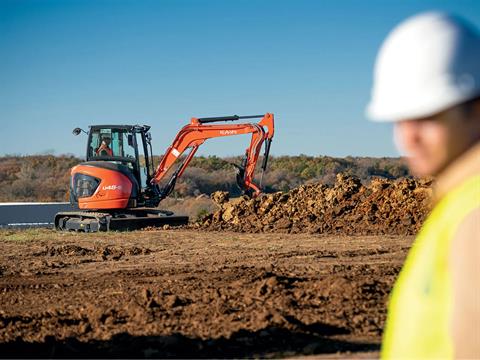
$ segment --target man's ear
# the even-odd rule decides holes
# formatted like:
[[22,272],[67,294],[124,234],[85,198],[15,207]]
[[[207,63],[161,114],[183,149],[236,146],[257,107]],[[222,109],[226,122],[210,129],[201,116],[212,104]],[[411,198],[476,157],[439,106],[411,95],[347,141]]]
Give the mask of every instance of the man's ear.
[[464,103],[460,105],[466,118],[471,119],[473,119],[477,121],[480,121],[480,96],[477,97]]
[[472,115],[480,121],[480,96],[473,101],[472,108]]
[[477,139],[478,140],[480,140],[480,97],[478,97],[472,102],[469,117],[470,121],[473,122],[473,129],[471,129],[471,131]]

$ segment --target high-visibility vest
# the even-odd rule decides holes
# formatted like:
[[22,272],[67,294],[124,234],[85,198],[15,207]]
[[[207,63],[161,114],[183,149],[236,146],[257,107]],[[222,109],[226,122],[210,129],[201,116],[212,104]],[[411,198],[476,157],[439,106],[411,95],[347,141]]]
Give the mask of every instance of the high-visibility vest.
[[452,276],[449,261],[449,256],[453,238],[458,227],[468,214],[480,206],[480,174],[469,178],[446,194],[434,208],[421,229],[408,255],[391,295],[381,353],[381,359],[399,358],[404,359],[423,359],[427,358],[444,359],[453,358],[453,344],[450,327],[452,310]]

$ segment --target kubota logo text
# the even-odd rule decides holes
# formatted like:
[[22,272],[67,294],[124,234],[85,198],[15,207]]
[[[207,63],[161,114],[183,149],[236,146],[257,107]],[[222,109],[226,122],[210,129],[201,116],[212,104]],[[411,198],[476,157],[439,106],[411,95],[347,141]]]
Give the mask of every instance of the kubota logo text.
[[120,185],[111,185],[107,186],[103,186],[102,189],[103,190],[121,190],[122,188],[122,186]]
[[221,130],[218,132],[222,135],[230,135],[237,134],[237,130]]

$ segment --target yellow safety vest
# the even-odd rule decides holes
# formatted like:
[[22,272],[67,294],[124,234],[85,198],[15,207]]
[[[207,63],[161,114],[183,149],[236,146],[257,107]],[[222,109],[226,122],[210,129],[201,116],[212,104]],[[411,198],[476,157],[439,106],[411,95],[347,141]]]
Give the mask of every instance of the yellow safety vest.
[[480,175],[469,178],[444,196],[435,207],[425,222],[410,251],[392,292],[388,308],[388,314],[381,352],[381,359],[424,359],[428,358],[441,359],[453,358],[453,344],[450,332],[450,326],[452,306],[452,284],[449,257],[451,243],[457,228],[468,214],[480,205]]

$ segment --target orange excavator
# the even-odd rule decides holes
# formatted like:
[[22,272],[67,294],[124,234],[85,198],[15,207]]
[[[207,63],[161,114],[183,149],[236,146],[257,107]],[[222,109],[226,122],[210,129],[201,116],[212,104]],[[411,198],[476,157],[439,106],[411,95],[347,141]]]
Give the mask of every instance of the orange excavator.
[[[57,213],[54,220],[56,229],[92,232],[114,230],[131,230],[150,226],[181,225],[188,223],[188,217],[176,215],[169,211],[157,209],[158,204],[173,191],[177,180],[183,173],[198,149],[207,139],[247,134],[251,134],[251,140],[241,164],[235,165],[237,172],[237,183],[244,194],[255,197],[261,193],[261,181],[257,186],[253,180],[256,165],[263,145],[265,144],[263,161],[261,166],[262,176],[266,169],[271,144],[274,134],[274,115],[269,112],[264,115],[213,117],[207,118],[192,118],[189,124],[182,128],[166,151],[155,171],[153,160],[150,127],[146,125],[100,125],[90,126],[88,132],[78,128],[73,129],[73,135],[78,135],[82,132],[88,134],[88,140],[86,161],[71,169],[70,194],[70,203],[78,210]],[[226,122],[255,118],[262,118],[258,123],[227,124]],[[171,167],[181,158],[181,162],[167,181],[163,181]],[[223,124],[212,124],[219,122]],[[159,185],[166,182],[164,186]]]

